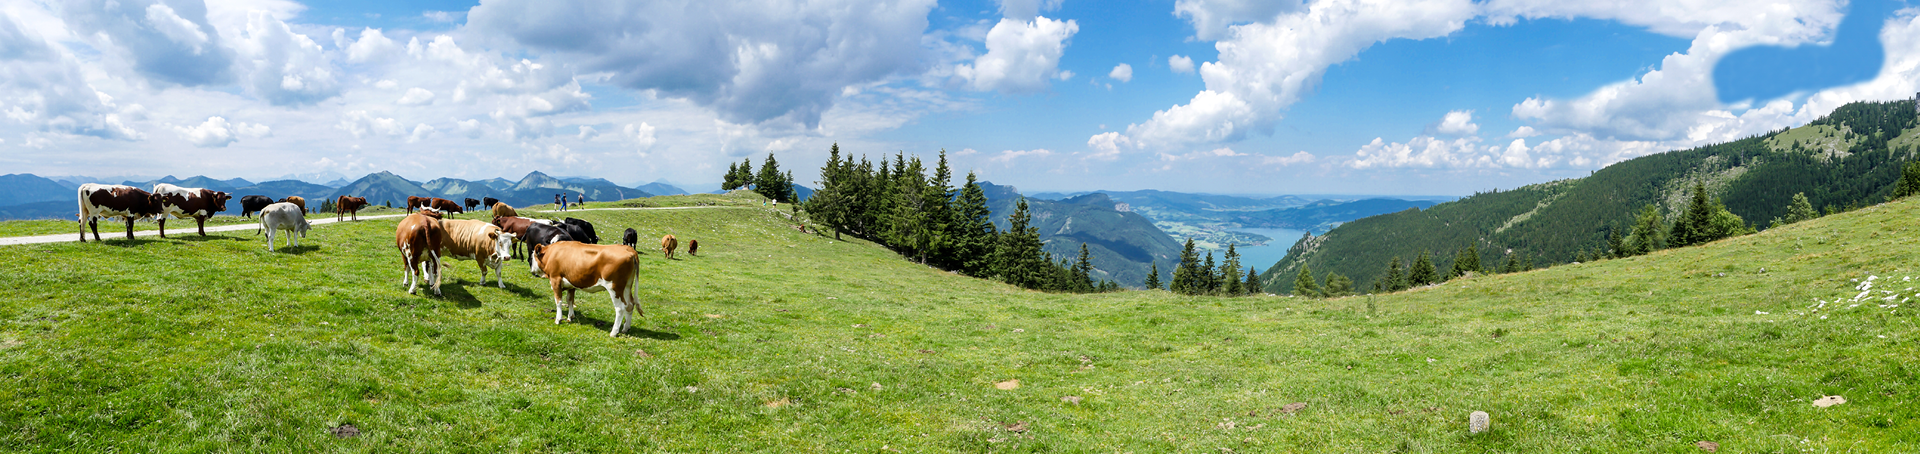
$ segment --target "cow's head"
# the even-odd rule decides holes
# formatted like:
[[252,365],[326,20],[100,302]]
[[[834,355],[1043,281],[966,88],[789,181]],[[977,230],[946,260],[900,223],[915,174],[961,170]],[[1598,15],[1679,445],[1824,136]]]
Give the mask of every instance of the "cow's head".
[[211,202],[212,212],[220,212],[228,210],[226,204],[232,197],[229,193],[218,191],[210,191],[211,195],[209,198]]
[[494,261],[499,262],[503,262],[512,260],[512,246],[515,235],[511,233],[498,230],[499,229],[492,229],[492,240],[495,244],[495,248],[493,256]]
[[529,242],[528,246],[529,264],[531,274],[538,278],[546,278],[547,276],[541,266],[544,262],[546,245],[532,242]]

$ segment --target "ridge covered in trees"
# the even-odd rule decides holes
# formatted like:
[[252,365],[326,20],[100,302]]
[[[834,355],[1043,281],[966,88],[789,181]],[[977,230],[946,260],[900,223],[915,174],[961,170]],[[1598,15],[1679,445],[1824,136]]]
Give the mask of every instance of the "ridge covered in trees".
[[[1269,293],[1293,293],[1301,270],[1347,276],[1369,288],[1390,290],[1420,285],[1420,263],[1396,267],[1410,256],[1446,261],[1432,264],[1437,270],[1507,272],[1547,265],[1620,257],[1700,243],[1868,205],[1920,191],[1920,167],[1916,167],[1916,108],[1914,100],[1851,103],[1808,125],[1719,144],[1655,154],[1616,163],[1587,176],[1477,194],[1421,210],[1413,209],[1351,221],[1322,235],[1304,238],[1261,276]],[[1788,135],[1819,138],[1840,145],[1831,150],[1810,149]],[[1912,186],[1902,186],[1909,168],[1914,168]],[[1455,264],[1468,257],[1479,263]]]

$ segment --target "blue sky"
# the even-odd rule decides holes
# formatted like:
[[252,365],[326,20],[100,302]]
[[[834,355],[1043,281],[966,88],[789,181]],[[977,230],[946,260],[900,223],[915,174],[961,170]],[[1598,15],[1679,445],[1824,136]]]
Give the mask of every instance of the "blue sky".
[[71,175],[348,176],[388,169],[411,179],[515,177],[534,170],[632,183],[665,180],[692,186],[715,183],[727,164],[772,153],[802,181],[812,181],[829,145],[876,157],[901,151],[929,158],[944,148],[957,169],[1029,191],[1157,189],[1238,194],[1462,194],[1574,177],[1631,157],[1725,141],[1808,122],[1850,101],[1904,99],[1920,90],[1920,27],[1915,10],[1900,0],[1653,1],[1583,2],[1539,0],[1173,0],[1022,0],[937,2],[933,0],[683,1],[294,2],[285,0],[142,0],[41,2],[0,1],[0,112],[0,173]]

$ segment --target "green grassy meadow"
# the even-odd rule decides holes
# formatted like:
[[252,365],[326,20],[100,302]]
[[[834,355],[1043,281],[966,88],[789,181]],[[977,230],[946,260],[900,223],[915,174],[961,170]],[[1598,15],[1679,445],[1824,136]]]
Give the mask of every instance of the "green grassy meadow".
[[[1516,274],[1468,278],[1400,294],[1333,299],[1183,297],[1156,290],[1075,296],[1032,292],[915,265],[878,246],[795,231],[784,217],[735,196],[714,196],[735,207],[566,213],[593,222],[608,243],[626,226],[641,231],[642,316],[624,338],[607,337],[613,310],[606,293],[580,293],[577,323],[555,325],[547,283],[512,265],[505,288],[479,285],[473,262],[450,262],[443,297],[406,294],[389,219],[316,227],[299,247],[272,253],[249,232],[0,247],[0,451],[453,452],[1697,452],[1696,441],[1719,442],[1722,452],[1909,452],[1920,450],[1920,332],[1907,302],[1920,275],[1920,205],[1909,199],[1688,249]],[[701,255],[665,260],[653,246],[662,233],[702,242]],[[1477,409],[1492,413],[1493,430],[1469,435],[1466,416]],[[1812,399],[1838,394],[1848,403],[1815,409]],[[359,429],[357,438],[332,435],[344,423]],[[1871,275],[1875,283],[1863,301],[1854,299]],[[694,204],[661,197],[658,207]]]

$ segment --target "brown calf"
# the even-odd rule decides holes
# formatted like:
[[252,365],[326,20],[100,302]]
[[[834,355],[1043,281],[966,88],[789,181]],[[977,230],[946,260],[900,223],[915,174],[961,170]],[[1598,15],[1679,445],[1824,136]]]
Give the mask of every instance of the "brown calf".
[[336,202],[336,222],[346,218],[348,214],[351,214],[353,220],[357,222],[357,211],[366,206],[367,202],[365,198],[361,197],[353,197],[343,195],[338,198]]
[[304,214],[306,212],[306,208],[304,204],[304,198],[297,196],[290,196],[279,200],[276,202],[292,203],[302,210]]
[[495,218],[504,217],[518,217],[517,211],[512,207],[502,202],[497,202],[491,206],[492,213]]
[[[397,225],[395,237],[396,246],[402,255],[402,260],[406,275],[402,285],[408,285],[410,294],[415,293],[418,285],[425,283],[430,279],[432,288],[436,296],[440,296],[440,271],[441,265],[438,252],[441,247],[439,241],[442,236],[439,213],[428,210],[422,210],[405,218]],[[425,265],[425,273],[421,269],[421,264]]]
[[666,234],[661,240],[660,244],[661,248],[664,252],[666,258],[670,260],[672,259],[678,246],[677,238],[670,234]]
[[697,256],[697,251],[699,247],[699,242],[695,239],[690,239],[688,242],[688,246],[687,250],[689,255]]
[[643,315],[636,296],[638,255],[633,249],[622,245],[596,245],[570,241],[563,241],[535,249],[532,253],[537,266],[537,276],[549,278],[556,308],[555,324],[571,320],[575,311],[574,298],[576,289],[591,292],[608,291],[615,307],[615,318],[609,335],[617,337],[631,322],[631,317]]

